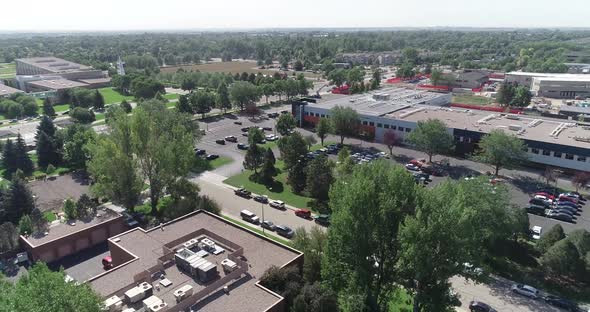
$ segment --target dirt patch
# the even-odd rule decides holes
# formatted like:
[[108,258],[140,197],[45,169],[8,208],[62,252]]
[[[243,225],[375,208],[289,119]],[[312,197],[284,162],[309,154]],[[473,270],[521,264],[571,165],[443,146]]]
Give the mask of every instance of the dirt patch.
[[[258,69],[255,61],[233,61],[231,62],[214,62],[205,64],[173,66],[167,67],[161,67],[160,71],[165,73],[176,72],[179,68],[189,71],[214,72],[232,73],[232,74],[245,72],[257,74],[259,72],[268,75],[272,75],[280,70],[276,69]],[[303,73],[306,77],[315,78],[320,75],[307,72],[298,72],[288,71],[288,75]]]
[[46,180],[42,180],[30,182],[28,185],[31,190],[36,197],[36,202],[37,206],[42,211],[59,210],[62,206],[65,199],[70,197],[76,200],[83,194],[89,193],[89,187],[90,183],[88,178],[85,174],[75,173],[61,176],[53,178],[49,178]]

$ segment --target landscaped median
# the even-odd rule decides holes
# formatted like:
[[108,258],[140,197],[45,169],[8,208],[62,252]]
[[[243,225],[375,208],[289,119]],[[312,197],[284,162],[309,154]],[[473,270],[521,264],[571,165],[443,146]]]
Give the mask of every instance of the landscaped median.
[[257,233],[275,241],[288,246],[291,246],[291,242],[287,240],[278,237],[272,234],[269,234],[270,231],[265,231],[264,233],[261,229],[254,226],[250,225],[228,216],[224,214],[220,215],[228,221]]

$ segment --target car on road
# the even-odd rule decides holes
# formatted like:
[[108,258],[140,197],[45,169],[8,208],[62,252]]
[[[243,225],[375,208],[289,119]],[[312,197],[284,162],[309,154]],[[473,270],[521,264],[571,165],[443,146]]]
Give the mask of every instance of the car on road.
[[243,210],[240,213],[241,218],[246,221],[254,224],[258,224],[260,222],[259,217],[255,214],[247,210]]
[[214,160],[220,157],[218,156],[220,155],[214,154],[210,154],[206,156],[206,160],[210,160],[208,161]]
[[279,115],[279,113],[275,112],[273,113],[269,113],[266,115],[270,118],[277,118]]
[[261,227],[267,229],[271,231],[275,231],[276,227],[272,221],[268,220],[263,220],[261,224]]
[[314,217],[315,224],[316,223],[320,225],[327,226],[331,225],[330,224],[330,215],[325,214],[321,214]]
[[411,171],[419,171],[420,169],[421,168],[416,165],[409,163],[405,165],[405,168]]
[[268,141],[274,141],[278,139],[278,137],[273,134],[268,134],[270,135],[265,135],[265,139]]
[[285,203],[283,201],[277,200],[271,200],[268,205],[274,208],[281,209],[285,209]]
[[571,215],[559,212],[549,211],[546,216],[549,218],[551,218],[562,221],[566,222],[573,223],[573,218]]
[[249,145],[244,143],[238,143],[237,146],[238,149],[243,150],[247,150],[249,147]]
[[580,311],[580,309],[577,305],[577,304],[573,302],[566,299],[551,295],[545,297],[545,302],[556,307],[561,308],[567,311],[571,311],[574,312]]
[[226,139],[224,140],[230,142],[234,142],[234,143],[238,141],[236,137],[232,135],[233,136],[227,136],[223,139]]
[[542,231],[542,227],[540,226],[533,226],[531,229],[532,238],[536,240],[540,239],[541,237]]
[[522,284],[515,284],[511,287],[511,291],[514,293],[525,296],[530,298],[535,299],[539,298],[539,291],[535,288],[531,286]]
[[275,231],[280,235],[287,238],[291,239],[294,235],[294,231],[290,228],[286,226],[282,225],[276,225],[275,227]]
[[250,198],[251,196],[251,192],[243,188],[239,188],[234,191],[235,195],[237,195],[246,198]]
[[469,310],[472,312],[497,312],[497,311],[487,304],[479,301],[471,301],[469,305]]
[[310,219],[311,217],[311,211],[307,209],[298,209],[294,212],[296,216],[306,219]]
[[215,141],[216,143],[221,145],[225,145],[225,140],[221,139],[219,139]]
[[258,202],[266,204],[269,200],[267,196],[265,195],[257,195],[253,197],[254,200]]
[[195,149],[195,154],[199,156],[204,155],[206,154],[206,150],[202,149]]
[[266,131],[273,131],[273,128],[271,127],[263,127],[263,130]]
[[244,127],[240,129],[242,130],[240,131],[244,132],[248,132],[250,128],[248,127]]
[[242,125],[242,122],[240,121],[234,121],[234,124],[238,125]]

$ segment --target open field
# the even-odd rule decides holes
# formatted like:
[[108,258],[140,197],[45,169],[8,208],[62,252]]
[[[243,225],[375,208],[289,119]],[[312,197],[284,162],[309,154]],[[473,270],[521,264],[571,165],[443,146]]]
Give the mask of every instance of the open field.
[[457,96],[453,96],[452,101],[452,103],[464,104],[477,105],[483,105],[481,106],[489,105],[493,103],[493,99],[487,97],[472,95],[459,95]]
[[192,170],[195,173],[202,173],[202,172],[216,169],[222,166],[230,163],[233,162],[233,159],[224,156],[220,156],[219,158],[209,161],[201,158],[197,159],[194,166]]
[[0,79],[14,78],[14,77],[16,73],[16,67],[15,63],[0,63]]
[[[256,73],[260,72],[263,74],[272,75],[278,70],[268,69],[257,69],[256,62],[250,61],[233,61],[231,62],[216,62],[204,64],[161,67],[160,71],[165,73],[174,72],[181,68],[185,70],[189,70],[205,72],[215,72],[232,73],[232,74],[245,72],[258,74]],[[295,72],[298,73],[304,73],[305,76],[309,78],[315,78],[320,76],[317,74],[306,72]],[[289,71],[289,75],[292,75],[293,71]]]
[[110,87],[104,87],[106,88],[102,88],[98,89],[99,91],[103,96],[106,104],[120,103],[124,100],[131,101],[133,98],[133,96],[126,96],[122,95]]

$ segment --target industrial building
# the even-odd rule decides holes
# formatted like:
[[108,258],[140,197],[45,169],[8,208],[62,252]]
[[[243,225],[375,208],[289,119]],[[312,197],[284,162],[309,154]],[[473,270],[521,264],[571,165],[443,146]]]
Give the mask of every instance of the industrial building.
[[90,278],[87,282],[96,292],[105,298],[104,303],[108,311],[144,311],[148,312],[167,311],[242,311],[246,312],[270,311],[284,311],[284,298],[260,285],[258,279],[271,266],[285,267],[294,266],[301,270],[303,263],[303,253],[234,224],[218,216],[202,211],[196,211],[150,230],[138,228],[119,234],[108,239],[109,249],[113,268],[97,276]]
[[316,124],[320,118],[330,118],[330,109],[337,106],[354,108],[360,116],[360,133],[365,137],[371,137],[377,142],[382,142],[386,132],[393,132],[403,144],[407,135],[416,128],[418,122],[430,119],[439,119],[447,125],[449,133],[455,137],[457,155],[467,155],[474,152],[481,137],[495,129],[501,129],[522,139],[528,147],[529,160],[540,165],[549,165],[573,170],[590,171],[590,125],[579,124],[572,120],[555,119],[532,116],[497,113],[484,111],[444,107],[451,99],[444,94],[393,89],[381,92],[385,95],[377,93],[347,97],[342,97],[324,102],[312,103],[308,102],[293,104],[293,113],[307,124]]
[[443,73],[443,78],[440,84],[449,86],[451,89],[455,88],[476,89],[480,88],[489,81],[489,76],[491,72],[487,71],[479,70],[464,70],[464,71],[445,73]]
[[515,83],[524,86],[529,87],[534,96],[539,96],[553,98],[574,99],[580,97],[585,98],[590,96],[590,75],[580,74],[566,74],[544,73],[514,72],[506,73],[505,82],[510,83]]
[[57,91],[75,87],[94,88],[104,87],[110,84],[110,79],[107,72],[95,69],[91,67],[75,63],[54,57],[36,57],[36,58],[15,59],[16,67],[16,81],[19,89],[29,92],[50,91]]

